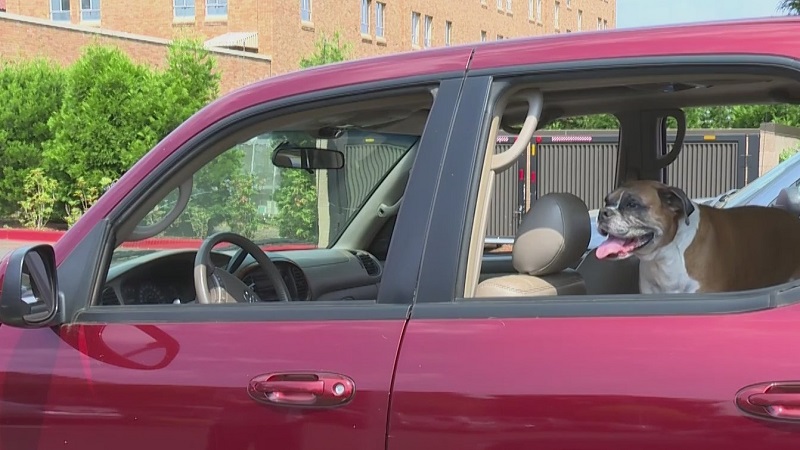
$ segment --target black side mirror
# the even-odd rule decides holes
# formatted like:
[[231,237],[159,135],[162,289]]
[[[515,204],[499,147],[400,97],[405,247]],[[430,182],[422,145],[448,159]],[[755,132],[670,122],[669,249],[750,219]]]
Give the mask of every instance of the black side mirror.
[[8,258],[8,263],[4,274],[0,272],[0,323],[11,326],[25,328],[38,328],[48,326],[50,321],[57,313],[60,295],[58,289],[54,248],[50,244],[24,246],[12,252]]

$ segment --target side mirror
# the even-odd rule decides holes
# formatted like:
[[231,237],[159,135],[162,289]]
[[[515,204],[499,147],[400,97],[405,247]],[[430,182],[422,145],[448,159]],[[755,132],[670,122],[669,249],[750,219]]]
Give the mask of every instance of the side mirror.
[[341,169],[344,165],[344,154],[338,150],[321,149],[310,147],[293,147],[281,145],[276,148],[272,155],[272,162],[274,166],[282,168],[287,168],[311,170],[330,169]]
[[58,310],[59,298],[54,248],[50,245],[45,244],[21,247],[10,254],[4,276],[0,273],[0,323],[15,327],[28,328],[38,328],[47,326]]

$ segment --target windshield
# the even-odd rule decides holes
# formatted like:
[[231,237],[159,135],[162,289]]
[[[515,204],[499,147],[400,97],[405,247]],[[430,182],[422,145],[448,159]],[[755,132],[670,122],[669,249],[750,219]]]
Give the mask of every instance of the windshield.
[[731,207],[745,205],[749,203],[752,198],[760,191],[771,183],[787,171],[791,169],[794,164],[800,157],[800,152],[784,161],[753,181],[729,196],[721,203],[726,207]]
[[[339,129],[331,139],[320,139],[304,131],[286,131],[266,133],[227,150],[209,162],[194,174],[191,194],[185,208],[163,231],[143,241],[125,243],[115,251],[114,262],[157,250],[199,248],[204,238],[221,231],[230,231],[245,236],[265,249],[291,250],[329,246],[336,241],[390,171],[418,140],[418,136],[365,131],[355,128]],[[294,145],[340,151],[344,156],[344,166],[333,169],[313,170],[277,167],[272,161],[273,151],[279,146]],[[166,219],[179,201],[177,188],[155,206],[141,222],[140,226],[154,226]]]

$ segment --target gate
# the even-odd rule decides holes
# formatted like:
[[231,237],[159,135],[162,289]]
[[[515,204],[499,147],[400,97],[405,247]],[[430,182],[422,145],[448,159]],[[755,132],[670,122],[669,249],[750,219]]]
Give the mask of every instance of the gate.
[[[618,148],[618,132],[596,132],[589,134],[571,130],[537,134],[530,152],[531,201],[550,192],[570,192],[581,198],[591,210],[600,208],[604,197],[614,186]],[[681,153],[667,169],[667,183],[681,187],[692,198],[712,197],[734,188],[740,188],[758,177],[757,163],[759,154],[758,140],[747,134],[703,134],[687,132]],[[487,237],[513,237],[525,208],[525,182],[526,162],[523,156],[516,164],[496,177],[487,226]],[[495,150],[496,154],[507,150],[516,137],[500,137]],[[674,132],[668,135],[669,145],[675,141]]]

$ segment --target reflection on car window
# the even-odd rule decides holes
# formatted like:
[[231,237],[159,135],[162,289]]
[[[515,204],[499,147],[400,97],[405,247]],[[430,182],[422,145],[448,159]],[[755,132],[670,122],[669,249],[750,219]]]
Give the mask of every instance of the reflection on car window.
[[[418,140],[416,136],[370,132],[349,128],[333,139],[316,139],[304,132],[277,132],[263,134],[224,152],[207,164],[194,175],[191,197],[185,209],[168,228],[156,237],[202,239],[215,232],[230,231],[243,235],[257,243],[299,242],[322,246],[335,240],[388,173]],[[311,170],[280,168],[272,163],[272,154],[276,147],[288,143],[295,146],[337,150],[344,154],[344,166],[338,169]],[[150,225],[157,222],[170,212],[178,198],[177,191],[167,196],[142,220],[142,225]]]

